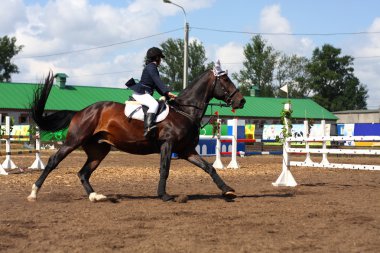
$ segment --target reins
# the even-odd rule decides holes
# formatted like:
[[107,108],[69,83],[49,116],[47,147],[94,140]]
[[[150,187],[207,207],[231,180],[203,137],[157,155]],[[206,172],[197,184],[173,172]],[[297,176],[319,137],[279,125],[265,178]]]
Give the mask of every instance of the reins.
[[[211,105],[212,106],[229,107],[231,103],[231,101],[234,95],[238,92],[239,92],[239,89],[235,89],[232,93],[229,94],[221,84],[220,86],[226,97],[226,99],[227,103],[223,104],[221,102],[219,103],[204,103],[205,106]],[[177,112],[191,120],[193,122],[195,122],[195,118],[194,120],[191,115],[178,108],[177,109],[174,105],[170,106]],[[198,110],[205,110],[199,106],[191,104],[181,104],[174,100],[173,103],[174,103],[179,106],[186,107],[192,107]],[[220,76],[226,75],[228,73],[224,72],[222,73],[224,74],[218,75],[214,74],[215,77],[212,88],[212,93],[214,93],[215,88],[218,81],[220,81]],[[201,125],[197,123],[198,128],[203,128],[208,124],[209,124],[211,120],[215,117],[213,114],[205,124]]]

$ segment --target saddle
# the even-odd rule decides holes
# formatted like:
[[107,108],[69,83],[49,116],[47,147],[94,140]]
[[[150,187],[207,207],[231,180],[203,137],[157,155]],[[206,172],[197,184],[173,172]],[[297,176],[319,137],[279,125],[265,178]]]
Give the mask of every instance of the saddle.
[[[136,101],[131,97],[128,101],[125,101],[125,107],[124,112],[126,116],[130,119],[134,119],[142,121],[144,121],[144,117],[147,112],[148,108],[148,107]],[[167,101],[158,100],[159,105],[155,122],[159,122],[164,120],[167,116],[169,113],[169,107],[166,102]]]

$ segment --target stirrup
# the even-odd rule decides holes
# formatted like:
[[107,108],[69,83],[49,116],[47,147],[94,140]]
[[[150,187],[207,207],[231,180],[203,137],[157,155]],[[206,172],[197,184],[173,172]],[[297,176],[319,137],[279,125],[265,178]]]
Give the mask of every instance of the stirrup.
[[154,130],[157,128],[156,125],[152,125],[154,126],[148,128],[148,129],[144,131],[144,137],[147,139],[149,139],[153,137],[154,135]]

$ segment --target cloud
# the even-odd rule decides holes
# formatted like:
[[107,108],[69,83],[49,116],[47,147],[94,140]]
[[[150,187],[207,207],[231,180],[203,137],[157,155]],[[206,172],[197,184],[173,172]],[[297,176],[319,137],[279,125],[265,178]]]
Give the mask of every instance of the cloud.
[[24,23],[26,21],[25,14],[26,11],[24,6],[22,0],[2,0],[1,2],[0,15],[0,36],[8,35],[9,34],[13,32],[20,24],[20,23]]
[[[296,54],[304,56],[310,53],[314,47],[313,41],[309,38],[303,37],[299,38],[293,35],[265,35],[264,38],[277,50],[279,50],[288,54]],[[291,34],[292,32],[291,25],[287,19],[281,15],[281,9],[280,5],[276,4],[274,5],[267,6],[261,11],[259,24],[261,32],[266,33],[276,33]]]
[[242,64],[245,58],[244,55],[243,50],[243,46],[234,42],[231,42],[217,48],[215,53],[215,57],[214,61],[218,60],[219,59],[223,68],[224,69],[228,69],[229,73],[239,72],[243,65]]
[[[216,1],[217,0],[175,0],[174,2],[185,9],[187,13],[195,10],[207,8],[212,6]],[[179,7],[172,4],[163,4],[165,5],[160,4],[160,11],[166,15],[175,15],[179,12],[183,13],[182,9]],[[151,4],[151,0],[145,0],[139,2],[147,2],[147,4]],[[161,0],[158,2],[162,3],[162,1]]]
[[[380,65],[379,58],[376,58],[376,56],[380,56],[380,38],[378,34],[368,34],[367,39],[363,42],[357,43],[351,46],[352,53],[354,56],[365,57],[355,59],[354,65],[355,69],[355,74],[363,84],[367,86],[369,90],[369,98],[367,102],[369,109],[379,109],[379,103],[378,99],[380,96],[380,71],[379,73]],[[369,32],[376,32],[380,31],[380,18],[375,18],[372,23],[367,30]]]
[[[93,4],[86,0],[62,0],[58,1],[49,1],[44,5],[24,5],[19,1],[19,10],[24,10],[24,18],[10,17],[6,18],[9,24],[14,18],[20,25],[12,27],[12,36],[16,36],[18,45],[25,45],[23,51],[14,58],[22,73],[13,77],[14,81],[31,79],[33,82],[37,73],[46,73],[50,68],[54,71],[63,71],[76,78],[79,84],[87,84],[96,81],[92,84],[108,85],[112,86],[113,82],[107,75],[95,78],[81,78],[77,76],[93,73],[121,72],[117,75],[121,76],[124,69],[127,74],[132,70],[141,68],[146,49],[153,44],[157,44],[165,40],[166,35],[128,43],[128,41],[158,33],[160,21],[166,12],[159,11],[164,9],[164,4],[159,1],[142,0],[134,1],[130,4],[123,7],[115,7],[108,4]],[[59,54],[61,53],[97,47],[104,45],[115,44],[125,42],[119,45],[69,54]],[[123,65],[116,65],[115,59],[128,58]],[[29,57],[58,54],[48,57],[27,58]],[[117,77],[113,76],[114,80],[119,80]],[[6,31],[1,28],[1,32]]]

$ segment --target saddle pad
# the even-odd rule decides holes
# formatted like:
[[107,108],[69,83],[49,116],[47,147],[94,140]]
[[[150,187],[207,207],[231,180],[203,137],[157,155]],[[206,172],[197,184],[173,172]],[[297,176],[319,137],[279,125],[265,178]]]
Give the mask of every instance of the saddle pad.
[[[130,116],[132,112],[133,114],[131,118],[134,119],[142,121],[144,121],[144,113],[142,109],[142,105],[139,102],[135,101],[125,101],[125,108],[124,112],[127,117],[131,117]],[[161,113],[157,115],[155,122],[159,122],[164,120],[167,116],[169,113],[169,106],[166,106],[165,110],[161,112]]]

